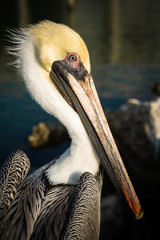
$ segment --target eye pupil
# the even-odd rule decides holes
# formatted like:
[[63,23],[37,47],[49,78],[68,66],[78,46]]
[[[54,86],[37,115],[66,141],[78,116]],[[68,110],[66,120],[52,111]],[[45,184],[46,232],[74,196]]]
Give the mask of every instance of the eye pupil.
[[77,61],[77,57],[76,56],[72,54],[73,55],[70,55],[68,59],[69,59],[70,62],[74,62]]

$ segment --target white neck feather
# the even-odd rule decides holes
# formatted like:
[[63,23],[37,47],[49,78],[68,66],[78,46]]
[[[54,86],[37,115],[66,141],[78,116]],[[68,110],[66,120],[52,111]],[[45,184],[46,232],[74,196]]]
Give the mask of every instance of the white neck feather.
[[46,174],[49,180],[53,184],[66,183],[76,184],[80,176],[86,171],[90,172],[95,175],[98,170],[99,166],[99,159],[95,151],[83,125],[77,113],[68,104],[57,90],[52,82],[50,81],[49,76],[44,70],[38,63],[35,56],[34,52],[34,48],[33,44],[31,40],[27,39],[21,43],[19,51],[19,67],[27,88],[33,97],[42,107],[46,111],[50,114],[56,117],[67,129],[72,141],[70,148],[59,158],[57,162],[50,167],[47,171]]

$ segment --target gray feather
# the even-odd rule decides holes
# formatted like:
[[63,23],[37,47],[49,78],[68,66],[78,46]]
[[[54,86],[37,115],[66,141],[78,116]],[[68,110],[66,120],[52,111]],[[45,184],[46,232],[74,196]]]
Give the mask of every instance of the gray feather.
[[72,203],[75,196],[75,194],[76,186],[68,185],[57,185],[50,189],[46,195],[42,207],[41,213],[35,225],[33,234],[31,239],[37,239],[42,240],[46,239],[49,240],[53,239],[56,240],[60,239],[60,236],[64,227],[65,223],[67,220],[68,216],[70,213],[70,206]]
[[3,216],[6,212],[10,205],[13,200],[17,190],[16,190],[18,185],[22,182],[27,175],[30,168],[30,162],[28,158],[24,152],[19,150],[16,152],[11,154],[7,160],[5,162],[2,167],[0,171],[0,223]]
[[[99,238],[100,218],[100,205],[101,183],[101,174],[98,174],[96,178],[90,173],[83,173],[77,185],[50,185],[45,175],[47,168],[55,162],[52,161],[30,175],[25,179],[19,177],[18,183],[14,189],[14,199],[9,206],[0,226],[0,240],[16,240],[20,239],[29,240],[56,240],[61,239],[65,240],[74,239],[78,239],[82,240],[87,239],[97,240]],[[1,182],[4,182],[5,176],[1,177]],[[8,169],[6,166],[2,169]],[[26,173],[21,175],[25,177]],[[26,155],[23,155],[25,159]],[[19,175],[19,169],[18,171],[18,177]]]
[[100,197],[101,193],[99,187],[99,186],[94,176],[90,173],[86,172],[81,177],[78,184],[78,190],[74,201],[73,206],[67,226],[63,236],[62,239],[67,240],[72,239],[76,239],[80,240],[89,239],[95,240],[99,239],[100,223]]
[[34,225],[40,213],[41,208],[45,193],[45,185],[41,178],[40,177],[34,178],[34,174],[32,175],[31,175],[26,179],[24,181],[18,188],[16,193],[15,198],[10,207],[1,225],[0,235],[0,239],[3,240],[16,240],[20,239],[29,240],[33,231]]

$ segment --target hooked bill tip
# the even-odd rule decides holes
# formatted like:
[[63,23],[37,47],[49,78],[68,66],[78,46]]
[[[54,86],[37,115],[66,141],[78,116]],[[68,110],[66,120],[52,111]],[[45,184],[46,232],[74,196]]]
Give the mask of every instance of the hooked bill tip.
[[144,211],[142,207],[141,206],[140,212],[136,213],[135,214],[136,220],[138,220],[142,218],[144,214]]

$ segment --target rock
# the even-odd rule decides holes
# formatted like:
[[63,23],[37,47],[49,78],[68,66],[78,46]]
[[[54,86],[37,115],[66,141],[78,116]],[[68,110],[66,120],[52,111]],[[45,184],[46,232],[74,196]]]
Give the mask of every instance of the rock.
[[[136,99],[129,99],[127,103],[123,105],[115,112],[111,111],[106,111],[106,116],[114,136],[116,136],[121,145],[125,146],[130,151],[134,153],[142,160],[148,160],[153,159],[157,160],[160,159],[160,98],[158,98],[154,101],[146,102],[141,102]],[[47,147],[51,147],[69,140],[69,137],[66,129],[60,124],[46,123],[41,123],[33,127],[32,133],[28,138],[31,148]]]
[[127,103],[119,108],[116,112],[106,111],[106,115],[112,130],[115,134],[119,140],[125,146],[132,152],[136,154],[140,159],[150,161],[150,159],[156,160],[160,159],[160,98],[158,98],[154,101],[148,102],[141,102],[136,99],[129,99]]
[[46,123],[40,122],[38,125],[34,126],[32,130],[32,134],[28,137],[29,143],[32,148],[51,147],[62,143],[66,141],[69,141],[69,137],[66,129],[60,124]]

